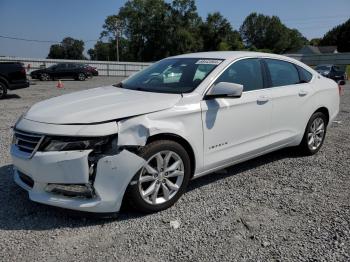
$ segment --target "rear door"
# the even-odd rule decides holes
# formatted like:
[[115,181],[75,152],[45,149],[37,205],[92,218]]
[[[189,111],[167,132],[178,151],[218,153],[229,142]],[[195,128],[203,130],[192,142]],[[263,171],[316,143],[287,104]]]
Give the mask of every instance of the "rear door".
[[76,78],[80,70],[81,70],[79,66],[75,64],[68,64],[67,72],[67,76],[66,77],[72,78]]
[[271,125],[271,142],[280,145],[291,143],[305,130],[305,119],[309,117],[308,115],[310,103],[309,102],[311,96],[314,91],[310,83],[309,83],[313,75],[306,70],[290,62],[276,59],[263,59],[269,74],[270,90],[273,105]]
[[227,82],[241,84],[244,86],[243,93],[240,98],[218,98],[201,101],[203,126],[204,134],[204,156],[205,168],[208,169],[223,165],[237,159],[244,158],[247,154],[251,155],[260,152],[264,151],[269,144],[269,137],[270,121],[272,110],[272,105],[269,90],[264,88],[263,67],[258,58],[249,58],[241,60],[235,62],[224,71],[214,84],[221,82]]
[[60,64],[59,63],[54,71],[54,77],[59,78],[66,78],[67,72],[67,64],[63,63]]

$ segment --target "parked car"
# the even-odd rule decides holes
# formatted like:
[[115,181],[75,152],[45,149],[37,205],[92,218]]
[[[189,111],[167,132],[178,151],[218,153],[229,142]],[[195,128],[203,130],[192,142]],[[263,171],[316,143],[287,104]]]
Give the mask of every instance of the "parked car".
[[98,71],[96,67],[93,67],[89,65],[85,64],[81,64],[80,66],[84,67],[88,70],[87,71],[91,73],[91,76],[97,76],[99,75]]
[[162,60],[116,85],[92,89],[56,97],[36,104],[18,120],[14,128],[14,137],[11,149],[16,183],[28,191],[31,200],[46,204],[75,210],[104,213],[118,212],[123,199],[127,199],[139,210],[145,212],[160,211],[173,205],[185,191],[190,180],[229,166],[282,148],[296,146],[302,154],[313,155],[319,151],[324,141],[327,128],[339,112],[339,97],[338,86],[334,81],[320,76],[316,71],[302,63],[288,57],[270,54],[247,52],[208,52],[182,55]]
[[39,79],[43,81],[45,81],[57,79],[73,79],[83,81],[88,77],[92,75],[90,71],[86,68],[81,66],[80,64],[68,63],[58,63],[60,64],[56,64],[44,69],[35,70],[31,72],[31,78],[35,79]]
[[0,99],[5,97],[7,94],[8,90],[12,90],[29,87],[29,81],[27,80],[26,73],[25,69],[23,64],[19,62],[1,62],[0,65]]
[[325,65],[320,65],[316,66],[315,70],[323,76],[332,79],[337,82],[341,80],[346,80],[346,76],[345,71],[341,70],[338,66],[329,64],[323,64]]

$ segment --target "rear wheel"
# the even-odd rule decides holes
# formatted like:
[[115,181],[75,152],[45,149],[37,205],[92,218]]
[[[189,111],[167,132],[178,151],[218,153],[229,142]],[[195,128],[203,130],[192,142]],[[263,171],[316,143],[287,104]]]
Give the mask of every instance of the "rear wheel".
[[309,121],[306,128],[303,139],[299,147],[300,148],[302,153],[306,155],[312,155],[318,152],[322,146],[325,138],[327,125],[327,119],[325,115],[321,112],[317,112],[312,115],[312,116]]
[[40,76],[40,80],[45,81],[51,80],[50,79],[50,75],[46,73],[42,73]]
[[77,77],[77,80],[82,81],[84,81],[86,79],[86,75],[83,73],[79,73]]
[[4,98],[5,96],[6,98],[7,92],[7,85],[5,83],[1,82],[0,83],[0,99]]
[[176,202],[185,191],[189,181],[191,173],[190,160],[188,154],[184,148],[176,142],[168,140],[160,140],[149,144],[139,152],[139,155],[145,159],[146,163],[134,177],[128,189],[128,197],[132,204],[139,210],[147,213],[160,211],[170,207]]

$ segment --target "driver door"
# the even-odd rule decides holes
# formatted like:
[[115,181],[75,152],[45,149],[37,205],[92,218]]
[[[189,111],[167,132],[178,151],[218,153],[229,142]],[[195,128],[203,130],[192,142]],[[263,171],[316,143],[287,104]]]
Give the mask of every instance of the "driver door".
[[229,82],[243,85],[243,92],[241,98],[219,98],[204,100],[201,102],[204,139],[204,157],[205,169],[213,168],[262,152],[267,149],[270,143],[269,137],[272,107],[269,90],[264,88],[264,79],[260,59],[250,58],[237,61],[227,68],[215,82],[214,84],[221,82]]

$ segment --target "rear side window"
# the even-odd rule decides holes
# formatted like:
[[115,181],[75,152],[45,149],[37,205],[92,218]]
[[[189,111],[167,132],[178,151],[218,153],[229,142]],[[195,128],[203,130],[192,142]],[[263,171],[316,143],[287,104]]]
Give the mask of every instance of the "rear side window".
[[254,90],[263,89],[263,80],[261,67],[260,60],[253,58],[249,59],[240,60],[234,63],[228,68],[224,71],[222,75],[216,80],[216,83],[223,82],[227,82],[239,84],[243,85],[243,91],[250,91]]
[[269,59],[265,59],[268,69],[270,73],[272,85],[272,87],[291,85],[297,84],[300,83],[299,74],[297,68],[291,63],[279,60]]
[[67,65],[68,64],[58,64],[57,67],[57,69],[66,69]]
[[300,81],[303,83],[306,83],[310,82],[313,76],[310,72],[299,66],[296,66],[299,72],[300,77]]

